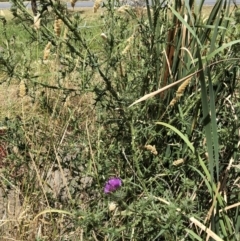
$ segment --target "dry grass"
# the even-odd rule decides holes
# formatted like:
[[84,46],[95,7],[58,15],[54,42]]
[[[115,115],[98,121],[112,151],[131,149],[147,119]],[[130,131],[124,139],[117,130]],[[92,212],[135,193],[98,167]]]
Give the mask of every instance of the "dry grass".
[[13,15],[12,17],[12,14],[10,10],[3,9],[5,10],[0,10],[0,16],[2,16],[6,18],[8,20],[12,19]]
[[[70,177],[69,170],[62,168],[61,163],[62,160],[58,160],[58,164],[59,170],[53,170],[54,161],[45,164],[44,168],[40,169],[35,162],[39,161],[32,154],[34,150],[38,150],[47,155],[51,147],[51,143],[46,139],[44,147],[40,146],[37,140],[37,133],[43,133],[56,144],[60,138],[62,147],[69,144],[68,139],[71,135],[72,127],[70,123],[71,116],[68,112],[69,108],[76,119],[86,117],[86,121],[79,122],[78,129],[83,130],[88,126],[89,132],[92,132],[95,124],[94,120],[96,115],[93,109],[93,97],[89,94],[84,94],[76,96],[70,96],[64,104],[59,99],[61,91],[48,90],[43,87],[39,87],[37,92],[45,91],[44,95],[49,104],[55,112],[54,118],[52,113],[46,114],[41,107],[39,101],[32,103],[32,99],[28,95],[24,96],[24,94],[20,95],[21,86],[15,81],[9,85],[6,83],[0,85],[0,119],[7,117],[12,120],[18,115],[24,123],[28,123],[30,119],[36,118],[38,115],[40,125],[36,126],[32,125],[31,130],[23,128],[31,147],[28,151],[31,159],[31,163],[27,172],[30,175],[36,175],[38,179],[35,184],[39,191],[31,193],[21,191],[19,185],[11,185],[11,190],[6,194],[4,189],[6,182],[6,175],[2,173],[3,168],[0,168],[0,184],[2,184],[0,190],[0,213],[2,213],[0,227],[0,240],[35,240],[37,236],[43,240],[58,240],[45,235],[52,233],[57,229],[62,230],[58,235],[64,237],[64,233],[66,224],[66,219],[60,213],[57,223],[52,219],[52,215],[46,213],[35,220],[34,218],[40,211],[49,209],[45,202],[47,199],[45,195],[46,192],[52,193],[55,198],[60,197],[64,200],[69,198],[67,194],[59,192],[64,188],[68,189],[67,185],[63,180]],[[46,66],[38,62],[36,64],[38,68],[48,72],[48,83],[52,85],[56,85],[56,74],[52,70],[57,68],[55,60],[49,60]],[[22,183],[29,183],[28,178],[23,176]],[[56,159],[60,150],[56,148]],[[60,107],[58,111],[54,110],[56,106]],[[17,168],[11,164],[12,170]],[[8,149],[13,149],[10,143]],[[78,235],[76,229],[75,237]],[[81,239],[71,239],[75,241]],[[18,181],[22,178],[17,177]],[[91,119],[91,123],[87,122]],[[67,234],[68,236],[74,234]]]
[[0,118],[3,119],[6,117],[10,118],[14,116],[17,116],[22,114],[22,103],[25,111],[29,111],[33,107],[29,98],[30,97],[24,96],[22,99],[19,95],[19,85],[15,84],[7,85],[9,84],[1,84],[0,87],[0,104],[1,102],[0,109]]

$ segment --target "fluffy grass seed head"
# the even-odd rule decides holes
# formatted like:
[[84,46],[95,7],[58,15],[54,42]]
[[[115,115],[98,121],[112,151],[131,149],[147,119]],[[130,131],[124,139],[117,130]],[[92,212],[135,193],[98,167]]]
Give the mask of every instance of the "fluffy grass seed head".
[[95,1],[93,9],[94,7],[94,12],[95,14],[100,7],[102,2],[102,0],[95,0]]
[[169,106],[173,107],[179,99],[180,99],[189,83],[191,79],[192,78],[189,78],[183,82],[179,87],[176,93],[176,97],[173,99],[172,100],[169,105]]
[[182,96],[184,91],[188,85],[191,79],[192,78],[189,78],[183,82],[179,87],[176,93],[176,96],[179,98]]
[[173,107],[177,102],[179,100],[175,97],[176,98],[172,99],[169,105],[169,106]]
[[50,52],[51,44],[51,42],[48,42],[44,50],[43,56],[43,60],[47,60],[49,56]]
[[154,155],[157,155],[158,153],[154,144],[153,146],[151,145],[145,145],[144,148],[149,151]]
[[61,30],[62,20],[60,19],[55,19],[54,24],[54,31],[57,37],[59,37],[61,32]]
[[26,85],[24,80],[21,80],[21,81],[19,85],[19,97],[22,98],[27,94],[27,90]]
[[184,159],[180,158],[182,159],[175,160],[173,163],[174,166],[178,166],[184,163]]

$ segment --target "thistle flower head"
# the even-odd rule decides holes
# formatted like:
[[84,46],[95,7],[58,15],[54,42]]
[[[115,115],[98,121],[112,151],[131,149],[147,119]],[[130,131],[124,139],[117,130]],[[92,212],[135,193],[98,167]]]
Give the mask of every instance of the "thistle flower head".
[[120,178],[110,178],[106,183],[104,189],[104,193],[108,194],[109,193],[116,191],[122,184],[122,182]]

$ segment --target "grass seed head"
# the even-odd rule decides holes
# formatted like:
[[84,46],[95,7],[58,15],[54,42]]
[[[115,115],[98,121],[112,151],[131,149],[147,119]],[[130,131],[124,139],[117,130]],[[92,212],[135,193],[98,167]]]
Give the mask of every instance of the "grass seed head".
[[181,97],[183,94],[191,79],[192,78],[189,78],[183,82],[179,87],[176,93],[176,97],[173,99],[172,100],[169,105],[169,106],[173,107]]
[[192,78],[189,78],[183,82],[179,87],[176,93],[176,96],[179,98],[182,96],[184,91],[188,85],[191,79]]
[[154,144],[153,146],[151,145],[145,145],[144,148],[152,153],[152,154],[157,155],[158,153]]
[[172,99],[169,105],[169,106],[173,107],[177,102],[179,100],[175,97],[176,98]]
[[175,160],[173,163],[174,166],[178,166],[184,163],[184,159],[180,158],[182,159]]
[[61,30],[62,20],[60,19],[56,19],[54,22],[54,31],[57,37],[59,37],[61,32]]
[[96,0],[94,4],[94,13],[96,13],[98,9],[99,9],[102,2],[102,0]]
[[21,80],[21,81],[19,85],[19,97],[22,98],[27,94],[27,90],[26,85],[24,80]]

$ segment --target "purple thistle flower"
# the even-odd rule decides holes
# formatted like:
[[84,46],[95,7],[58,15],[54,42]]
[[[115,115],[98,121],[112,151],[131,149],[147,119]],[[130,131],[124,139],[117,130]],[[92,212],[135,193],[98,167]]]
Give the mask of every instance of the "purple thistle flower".
[[113,177],[115,178],[110,178],[106,183],[104,189],[104,193],[107,193],[105,194],[116,191],[122,184],[122,182],[120,178]]

